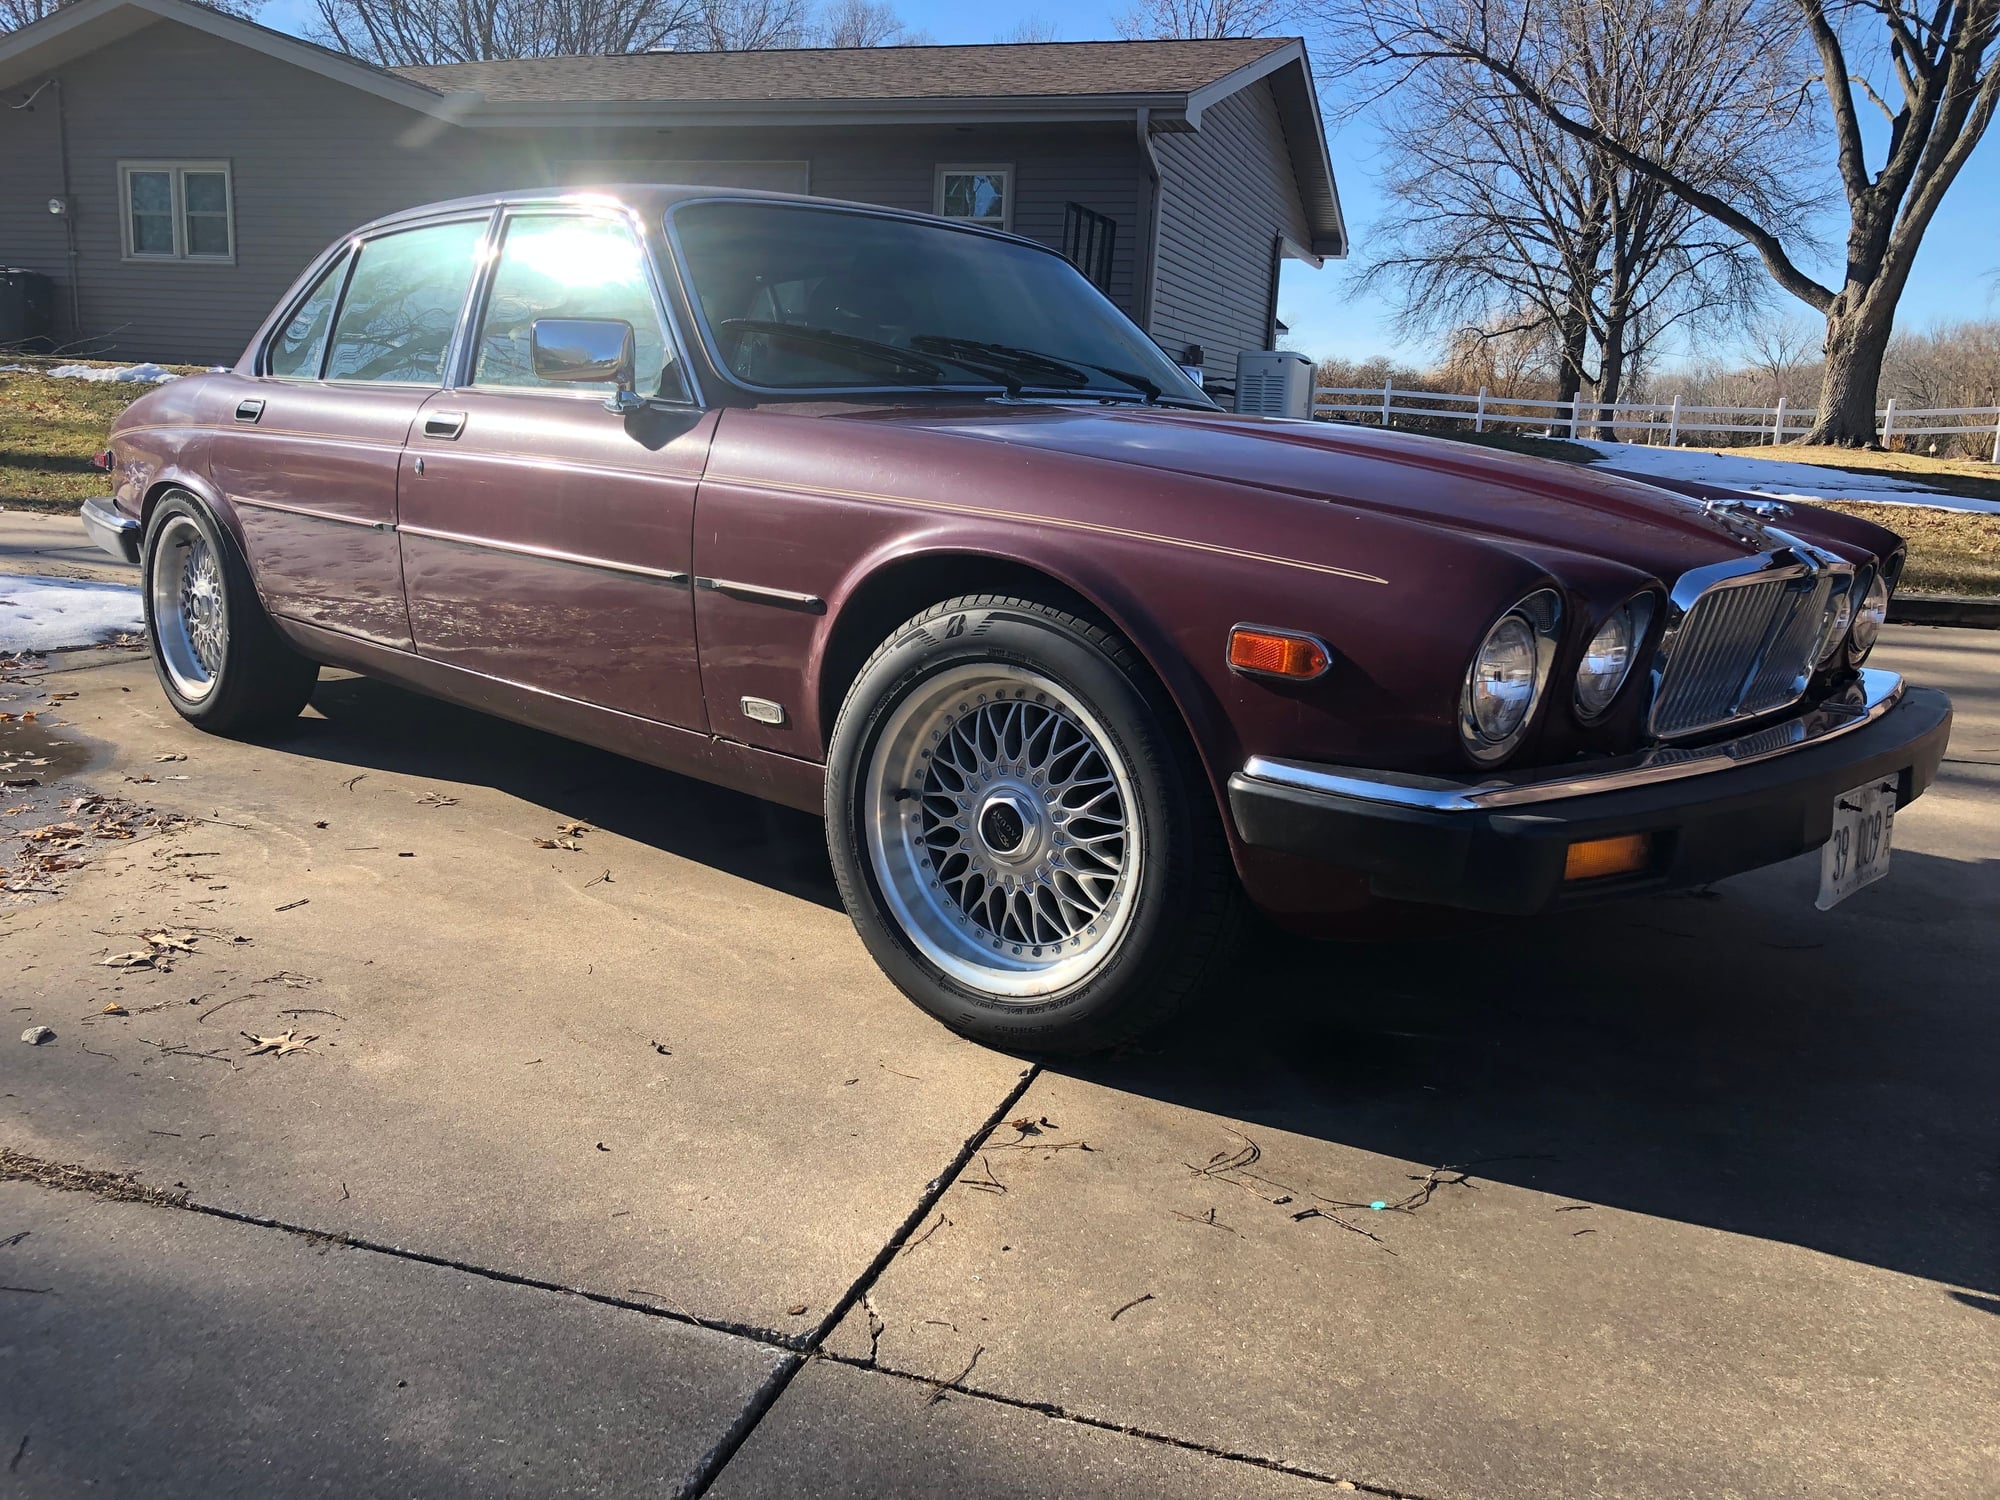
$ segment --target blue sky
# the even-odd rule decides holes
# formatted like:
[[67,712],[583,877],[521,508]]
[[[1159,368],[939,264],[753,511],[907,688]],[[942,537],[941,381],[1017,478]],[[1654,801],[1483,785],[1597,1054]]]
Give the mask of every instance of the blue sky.
[[[1955,320],[2000,316],[2000,142],[1989,136],[1961,175],[1929,231],[1899,313],[1898,326],[1913,329]],[[1400,342],[1390,327],[1389,309],[1382,299],[1357,292],[1349,265],[1332,261],[1320,270],[1289,264],[1281,285],[1280,314],[1292,331],[1290,344],[1316,357],[1365,358],[1380,353],[1415,365],[1427,362],[1432,350]],[[976,6],[961,0],[896,0],[904,20],[940,42],[971,43],[997,41],[1024,21],[1053,22],[1060,40],[1086,40],[1114,36],[1114,18],[1125,9],[1125,0],[984,0]],[[1365,255],[1372,225],[1384,207],[1377,183],[1379,164],[1374,122],[1366,116],[1344,125],[1331,138],[1330,149],[1353,244]],[[267,26],[301,30],[312,9],[308,0],[276,0],[259,17]],[[1773,290],[1770,311],[1812,326],[1818,319],[1802,303]],[[1838,258],[1805,261],[1824,284],[1839,274]],[[1837,251],[1845,225],[1844,211],[1829,217],[1823,233]]]

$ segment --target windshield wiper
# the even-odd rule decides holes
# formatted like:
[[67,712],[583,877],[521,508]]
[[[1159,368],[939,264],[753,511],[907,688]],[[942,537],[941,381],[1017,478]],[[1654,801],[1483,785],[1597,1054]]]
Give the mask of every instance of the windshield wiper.
[[[1160,404],[1165,396],[1163,389],[1145,376],[1118,368],[1081,361],[1070,362],[1038,351],[997,343],[935,335],[919,335],[911,340],[913,347],[949,358],[965,353],[1006,360],[1025,373],[1031,369],[1066,378],[1072,383],[1061,388],[1103,395],[1107,393],[1089,385],[1088,370],[1110,377],[1142,394],[1150,404]],[[1174,398],[1177,405],[1193,405],[1183,398]]]
[[[937,363],[908,348],[887,342],[808,325],[740,318],[726,320],[716,325],[717,332],[762,334],[812,344],[849,353],[909,371],[927,381],[944,383],[947,371]],[[946,361],[1018,394],[1019,385],[996,371],[982,368],[937,351]]]

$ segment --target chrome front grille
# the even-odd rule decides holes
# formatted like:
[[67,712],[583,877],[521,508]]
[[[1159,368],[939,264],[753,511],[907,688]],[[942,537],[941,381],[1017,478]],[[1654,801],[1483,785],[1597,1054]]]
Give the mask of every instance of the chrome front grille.
[[1849,587],[1851,574],[1829,568],[1799,566],[1771,575],[1720,582],[1691,601],[1666,643],[1649,726],[1655,736],[1668,739],[1689,736],[1739,720],[1778,711],[1800,700],[1808,687],[1832,589]]

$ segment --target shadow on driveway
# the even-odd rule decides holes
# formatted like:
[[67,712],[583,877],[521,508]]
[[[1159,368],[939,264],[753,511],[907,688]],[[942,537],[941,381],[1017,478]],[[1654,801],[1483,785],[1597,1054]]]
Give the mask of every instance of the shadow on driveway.
[[[1428,1164],[1478,1163],[1473,1176],[1715,1229],[1788,1243],[1989,1294],[2000,1293],[2000,1110],[1994,1089],[2000,1020],[1990,989],[2000,965],[2000,861],[1963,862],[1899,848],[1891,880],[1828,915],[1812,910],[1813,858],[1693,893],[1531,921],[1437,919],[1437,931],[1377,944],[1318,945],[1261,932],[1219,1002],[1114,1057],[1057,1065],[1061,1072],[1234,1120]],[[313,700],[320,714],[272,743],[337,765],[483,784],[825,907],[838,907],[818,819],[367,680],[327,679]]]

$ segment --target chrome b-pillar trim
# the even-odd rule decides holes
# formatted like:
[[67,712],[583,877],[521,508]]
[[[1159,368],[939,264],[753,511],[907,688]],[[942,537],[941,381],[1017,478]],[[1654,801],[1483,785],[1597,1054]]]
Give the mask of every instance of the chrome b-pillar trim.
[[1878,720],[1901,700],[1903,680],[1893,672],[1864,668],[1853,683],[1809,711],[1729,740],[1695,748],[1664,746],[1583,769],[1573,764],[1474,783],[1254,756],[1243,766],[1243,776],[1296,790],[1436,812],[1469,812],[1524,806],[1668,782],[1760,762],[1833,739]]

